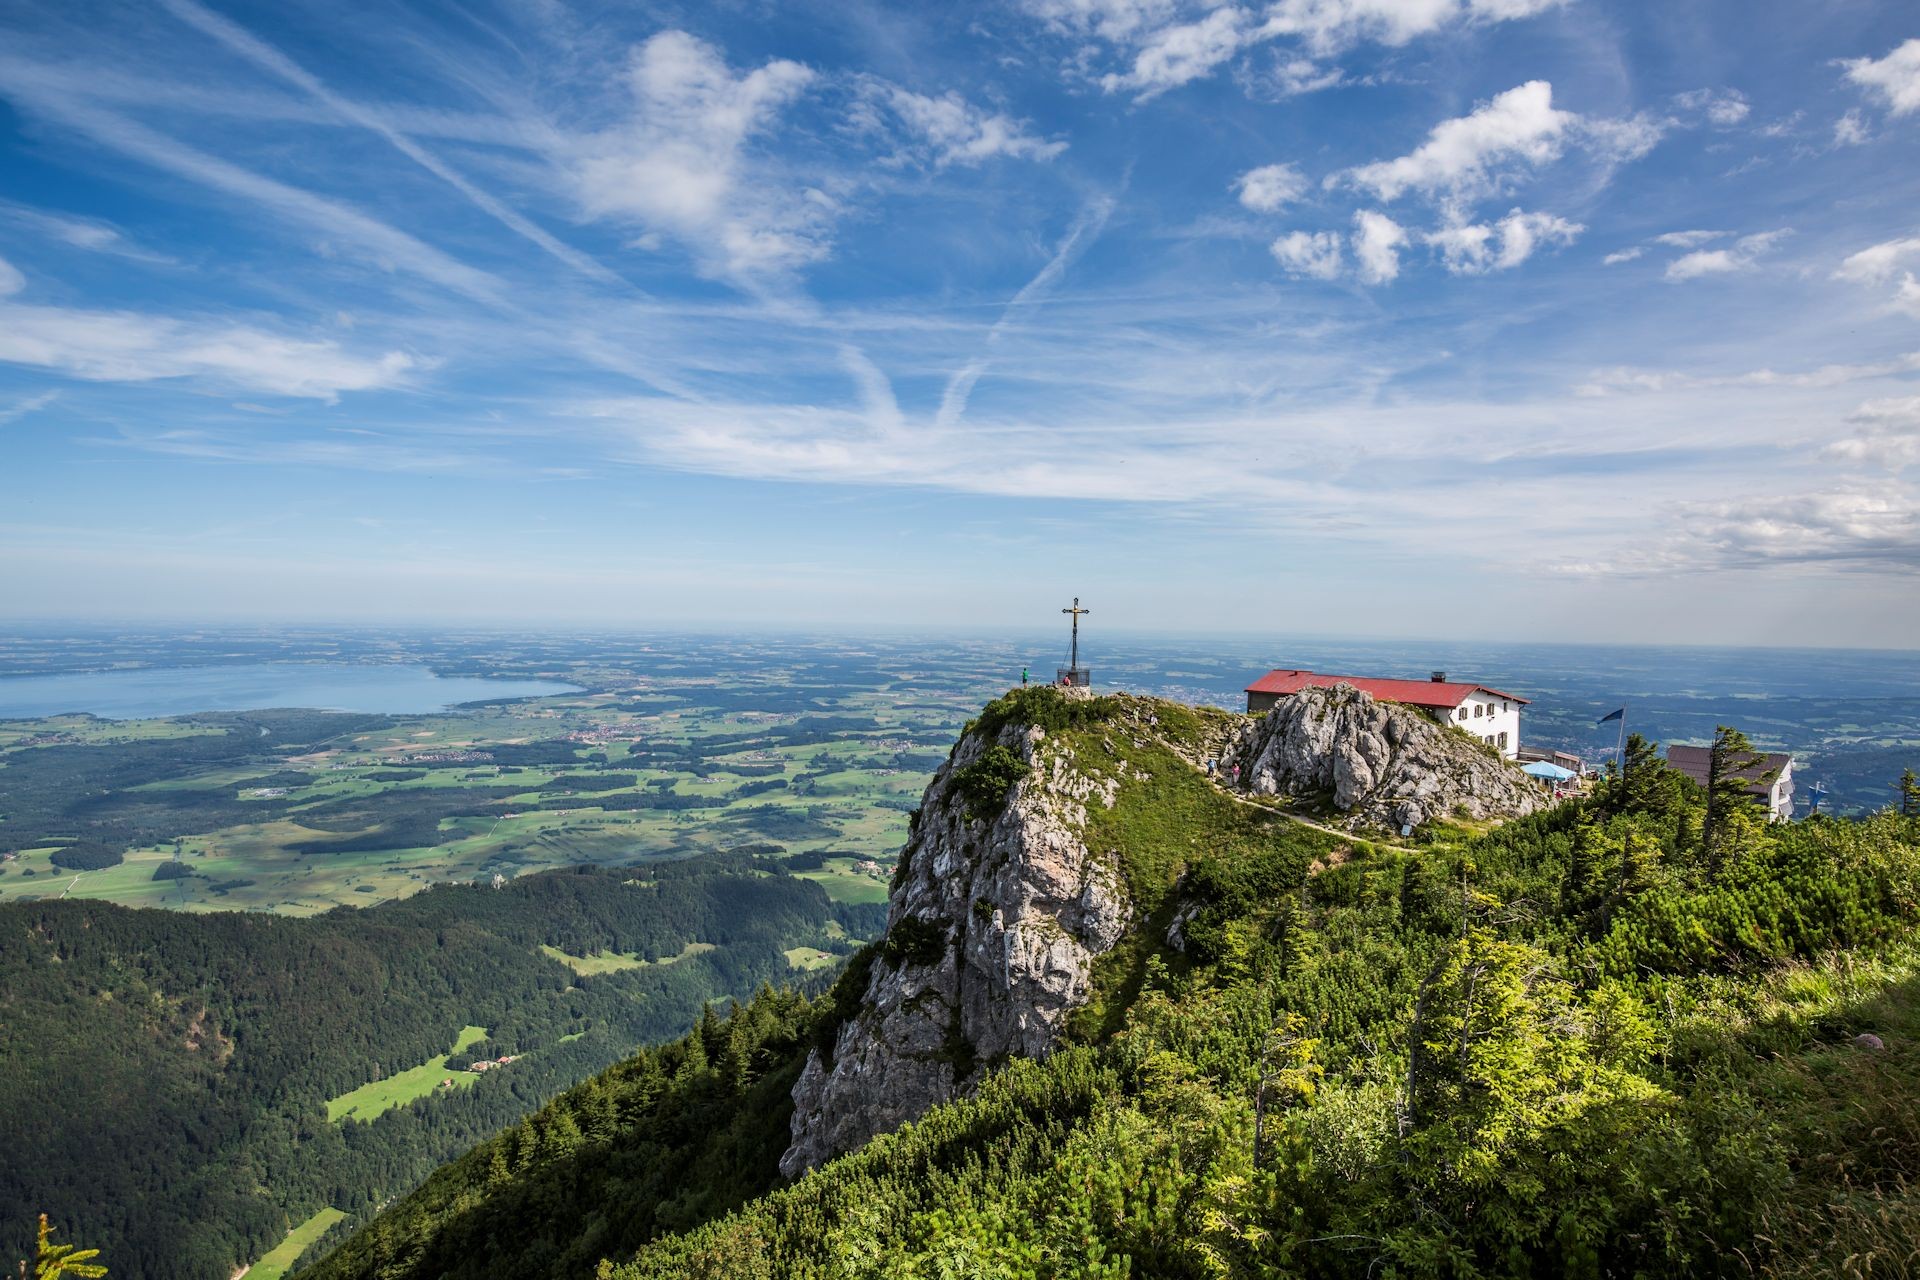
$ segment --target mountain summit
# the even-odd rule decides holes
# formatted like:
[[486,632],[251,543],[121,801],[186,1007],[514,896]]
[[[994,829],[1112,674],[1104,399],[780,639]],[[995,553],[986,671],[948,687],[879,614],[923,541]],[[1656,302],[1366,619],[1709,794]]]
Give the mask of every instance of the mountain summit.
[[[431,1178],[304,1274],[314,1280],[609,1276],[624,1280],[942,1276],[1210,1277],[1571,1274],[1827,1275],[1861,1255],[1913,1266],[1920,1169],[1920,820],[1894,814],[1769,826],[1757,810],[1719,805],[1636,741],[1629,778],[1545,811],[1503,760],[1441,725],[1346,689],[1322,690],[1263,720],[1143,698],[1071,696],[1052,688],[1009,693],[970,724],[927,790],[895,877],[885,937],[856,956],[823,999],[772,989],[589,1081]],[[1411,839],[1365,833],[1417,817]]]

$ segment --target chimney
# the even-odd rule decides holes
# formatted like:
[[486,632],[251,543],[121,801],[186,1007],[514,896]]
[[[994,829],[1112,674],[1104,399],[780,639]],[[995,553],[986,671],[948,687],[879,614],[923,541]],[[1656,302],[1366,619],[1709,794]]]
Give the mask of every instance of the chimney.
[[1431,681],[1435,683],[1445,683],[1447,679],[1447,673],[1444,671],[1433,671],[1431,674]]

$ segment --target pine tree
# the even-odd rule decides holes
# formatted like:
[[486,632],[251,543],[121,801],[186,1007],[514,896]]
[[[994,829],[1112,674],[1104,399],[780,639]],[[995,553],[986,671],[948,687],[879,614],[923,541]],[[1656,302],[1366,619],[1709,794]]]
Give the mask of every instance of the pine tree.
[[[94,1278],[107,1276],[107,1267],[88,1261],[101,1253],[96,1249],[81,1249],[71,1245],[57,1245],[50,1242],[54,1229],[50,1226],[47,1215],[43,1213],[39,1217],[36,1257],[31,1275],[34,1280],[53,1280],[66,1276]],[[23,1280],[28,1274],[27,1265],[23,1260],[19,1269]]]
[[1744,733],[1730,726],[1717,726],[1715,738],[1710,750],[1707,790],[1707,808],[1702,830],[1702,848],[1709,875],[1718,876],[1729,817],[1738,807],[1750,803],[1751,788],[1770,786],[1777,771],[1755,772],[1765,757],[1754,750]]
[[1920,782],[1911,767],[1903,771],[1898,787],[1900,798],[1899,810],[1902,816],[1910,818],[1920,818]]

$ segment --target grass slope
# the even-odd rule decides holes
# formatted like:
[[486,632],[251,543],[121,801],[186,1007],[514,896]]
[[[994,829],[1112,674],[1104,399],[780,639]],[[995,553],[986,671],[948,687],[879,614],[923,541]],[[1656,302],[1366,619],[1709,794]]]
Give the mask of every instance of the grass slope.
[[467,1088],[479,1077],[468,1071],[449,1071],[446,1065],[450,1057],[485,1039],[488,1031],[483,1027],[468,1024],[461,1030],[451,1050],[416,1066],[402,1070],[381,1080],[373,1081],[328,1100],[326,1106],[328,1121],[336,1123],[348,1119],[369,1121],[387,1110],[432,1094],[450,1080],[455,1088]]
[[281,1280],[310,1246],[336,1224],[346,1219],[346,1214],[330,1206],[321,1209],[289,1231],[285,1239],[245,1271],[248,1280]]

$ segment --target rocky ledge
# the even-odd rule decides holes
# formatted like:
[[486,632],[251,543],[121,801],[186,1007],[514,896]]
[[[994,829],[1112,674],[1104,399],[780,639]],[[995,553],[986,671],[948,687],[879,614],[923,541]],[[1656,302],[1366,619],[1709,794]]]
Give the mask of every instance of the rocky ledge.
[[1240,766],[1239,787],[1253,795],[1321,796],[1353,826],[1372,825],[1397,830],[1443,817],[1510,818],[1532,813],[1544,803],[1540,788],[1515,766],[1466,733],[1441,724],[1415,708],[1377,700],[1348,685],[1309,690],[1281,700],[1271,711],[1244,726],[1227,759]]

